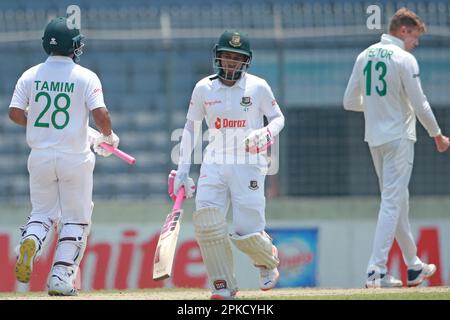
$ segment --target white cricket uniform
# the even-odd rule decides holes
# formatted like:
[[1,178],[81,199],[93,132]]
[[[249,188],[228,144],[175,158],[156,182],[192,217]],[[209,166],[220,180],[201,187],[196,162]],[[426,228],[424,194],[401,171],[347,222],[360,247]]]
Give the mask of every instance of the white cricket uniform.
[[345,93],[343,105],[346,110],[364,112],[365,122],[365,140],[369,146],[379,182],[381,194],[381,202],[372,253],[369,261],[368,272],[376,268],[382,273],[386,273],[386,265],[389,251],[395,238],[402,250],[405,263],[411,269],[419,269],[423,266],[417,255],[417,249],[411,233],[408,216],[409,210],[409,199],[408,186],[413,166],[414,152],[414,143],[416,139],[416,116],[432,138],[441,133],[440,129],[428,102],[422,90],[419,75],[419,66],[414,56],[405,50],[403,41],[391,35],[383,34],[380,42],[371,46],[358,55]]
[[31,149],[28,161],[28,167],[30,179],[30,194],[32,206],[32,216],[46,216],[56,222],[61,216],[63,222],[89,224],[91,220],[92,208],[93,171],[95,163],[95,157],[90,148],[87,137],[87,130],[90,111],[96,108],[105,107],[100,79],[91,71],[74,63],[70,57],[50,56],[46,61],[25,71],[18,81],[9,107],[24,109],[29,106],[26,132],[27,142]]
[[266,81],[256,76],[246,73],[231,87],[224,85],[217,76],[209,76],[199,81],[194,89],[187,117],[188,121],[201,121],[205,119],[209,133],[209,141],[201,168],[197,187],[196,204],[197,209],[208,207],[218,207],[225,215],[231,202],[233,214],[233,228],[236,233],[242,235],[263,231],[265,227],[265,206],[264,185],[267,163],[265,157],[260,154],[252,155],[245,151],[244,139],[251,131],[264,127],[263,116],[265,115],[269,122],[268,126],[273,136],[277,135],[284,126],[284,118],[271,90]]

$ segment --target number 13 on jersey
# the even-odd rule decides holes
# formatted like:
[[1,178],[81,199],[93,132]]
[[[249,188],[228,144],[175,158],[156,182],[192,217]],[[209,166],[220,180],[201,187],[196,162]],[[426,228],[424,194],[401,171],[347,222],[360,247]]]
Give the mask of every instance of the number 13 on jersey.
[[[387,67],[385,63],[380,61],[374,65],[375,72],[377,77],[375,85],[375,89],[379,96],[385,96],[387,92],[387,84],[384,78],[387,72]],[[373,61],[369,60],[363,70],[363,72],[366,78],[366,96],[371,96],[372,92],[372,69]]]

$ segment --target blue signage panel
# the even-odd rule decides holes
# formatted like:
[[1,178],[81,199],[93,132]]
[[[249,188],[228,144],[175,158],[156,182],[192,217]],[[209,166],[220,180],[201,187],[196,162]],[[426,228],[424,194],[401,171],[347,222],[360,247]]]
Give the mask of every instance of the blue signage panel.
[[279,270],[280,272],[280,278],[276,287],[280,288],[285,287],[315,287],[317,284],[318,254],[317,250],[318,234],[317,228],[275,228],[266,230],[269,235],[273,238],[273,244],[277,247],[280,260]]

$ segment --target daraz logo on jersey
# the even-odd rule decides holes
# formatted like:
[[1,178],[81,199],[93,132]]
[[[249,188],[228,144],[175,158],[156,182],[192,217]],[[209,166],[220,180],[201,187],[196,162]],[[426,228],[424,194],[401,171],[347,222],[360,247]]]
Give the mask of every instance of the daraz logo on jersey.
[[238,120],[222,119],[217,117],[215,123],[215,127],[216,129],[227,128],[242,128],[246,126],[246,120]]

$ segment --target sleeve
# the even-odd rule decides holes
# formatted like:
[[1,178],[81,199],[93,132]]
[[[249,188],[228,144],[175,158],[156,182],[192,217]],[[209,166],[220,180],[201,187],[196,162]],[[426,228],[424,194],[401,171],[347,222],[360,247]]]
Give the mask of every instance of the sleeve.
[[205,116],[205,112],[201,97],[200,90],[201,89],[197,86],[196,86],[193,91],[191,98],[189,107],[187,115],[187,119],[193,121],[202,121]]
[[100,80],[97,75],[93,74],[92,77],[89,82],[88,85],[86,93],[86,105],[88,109],[92,111],[93,110],[100,107],[106,107],[104,100],[102,89],[102,86]]
[[343,102],[343,106],[345,110],[351,111],[362,112],[364,111],[363,100],[362,92],[361,91],[359,78],[360,72],[360,66],[362,57],[361,53],[356,60],[348,83],[344,95]]
[[189,174],[191,162],[191,155],[194,148],[198,141],[201,131],[201,127],[202,121],[197,121],[187,120],[184,128],[180,145],[180,156],[178,165],[178,169],[177,169],[179,173],[185,173]]
[[262,99],[261,106],[263,114],[267,117],[268,122],[269,122],[267,126],[272,136],[278,135],[284,127],[285,118],[279,106],[269,85],[265,81],[262,87]]
[[9,108],[14,107],[25,110],[24,109],[29,105],[29,97],[28,92],[30,92],[27,82],[24,75],[22,75],[17,82],[12,98]]
[[435,137],[441,133],[440,129],[433,112],[421,87],[419,68],[416,58],[412,55],[408,55],[404,60],[400,74],[403,86],[417,117],[428,133],[430,137]]

